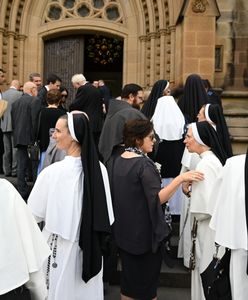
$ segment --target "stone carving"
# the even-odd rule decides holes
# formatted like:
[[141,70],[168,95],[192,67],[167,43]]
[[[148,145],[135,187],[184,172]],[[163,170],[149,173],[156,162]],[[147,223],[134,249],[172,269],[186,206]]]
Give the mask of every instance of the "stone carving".
[[196,13],[204,13],[206,10],[206,6],[208,3],[208,1],[206,0],[194,0],[192,3],[192,11]]
[[119,23],[123,24],[124,22],[123,13],[121,5],[118,0],[50,0],[48,3],[45,17],[43,21],[44,23],[60,20],[67,18],[80,18],[78,17],[87,18],[95,18],[104,19],[111,22],[115,23]]

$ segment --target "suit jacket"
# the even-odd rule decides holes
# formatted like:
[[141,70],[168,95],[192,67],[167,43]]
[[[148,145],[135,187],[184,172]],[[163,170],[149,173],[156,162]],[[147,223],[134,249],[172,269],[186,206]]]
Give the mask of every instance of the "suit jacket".
[[84,85],[79,87],[77,91],[76,96],[69,108],[69,111],[76,110],[86,112],[89,117],[89,120],[91,128],[93,132],[100,132],[102,128],[103,122],[103,116],[102,105],[103,103],[100,91],[96,88],[90,84],[86,84]]
[[12,104],[18,99],[22,96],[22,92],[19,91],[13,88],[11,88],[9,89],[3,93],[2,98],[8,102],[7,110],[5,112],[1,120],[1,128],[3,132],[12,132],[12,123],[11,114]]
[[37,97],[40,99],[40,103],[41,107],[47,107],[47,94],[48,90],[47,90],[46,86],[43,86],[39,89]]
[[112,154],[114,147],[118,145],[123,143],[123,133],[124,125],[126,121],[134,119],[145,120],[147,119],[143,113],[126,102],[127,101],[121,100],[111,99],[109,104],[109,108],[104,124],[101,134],[99,142],[99,151],[103,159],[103,162],[106,163],[110,158]]
[[28,94],[23,94],[23,96],[13,103],[12,108],[11,117],[12,115],[12,125],[13,129],[14,145],[15,147],[21,145],[27,146],[28,145],[32,144],[34,141],[33,122],[33,118],[32,114],[31,105],[35,100],[36,102],[36,98]]

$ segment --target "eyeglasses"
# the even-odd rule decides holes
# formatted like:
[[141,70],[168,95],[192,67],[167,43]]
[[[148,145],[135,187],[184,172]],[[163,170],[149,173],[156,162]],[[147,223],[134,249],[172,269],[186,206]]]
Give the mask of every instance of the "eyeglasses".
[[155,134],[153,133],[149,135],[148,136],[148,137],[152,142],[155,138],[156,140]]

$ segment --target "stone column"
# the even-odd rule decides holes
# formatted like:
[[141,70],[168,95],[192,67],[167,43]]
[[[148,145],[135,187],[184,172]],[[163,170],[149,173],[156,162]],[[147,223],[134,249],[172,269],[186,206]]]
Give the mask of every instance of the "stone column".
[[166,56],[167,58],[166,51],[166,40],[167,30],[165,29],[161,29],[160,31],[159,29],[160,37],[160,78],[162,79],[166,79]]
[[26,38],[26,36],[24,35],[18,35],[19,45],[19,70],[18,75],[19,73],[19,78],[18,78],[21,83],[24,84],[24,42]]
[[[0,45],[3,45],[3,35],[5,30],[3,29],[5,28],[0,28]],[[0,57],[0,66],[2,69],[3,59],[3,46],[1,46]]]
[[141,46],[140,47],[140,66],[139,77],[139,81],[144,88],[146,84],[145,78],[146,72],[146,64],[147,66],[146,59],[146,45],[147,37],[145,36],[140,36],[139,38]]
[[11,31],[9,31],[7,32],[8,44],[8,51],[7,55],[8,59],[8,72],[7,82],[11,82],[11,81],[13,78],[13,74],[14,68],[13,63],[14,65],[14,42],[15,32]]
[[209,79],[213,84],[215,67],[215,31],[216,17],[219,13],[213,1],[199,0],[191,0],[184,13],[183,11],[182,26],[182,34],[183,38],[182,49],[182,73],[184,82],[188,75],[192,73],[198,73],[204,78]]
[[155,63],[156,57],[155,58],[156,53],[156,36],[157,36],[156,32],[152,32],[148,34],[151,41],[150,44],[150,81],[149,85],[152,87],[155,81],[155,77],[156,65]]
[[169,69],[170,67],[170,81],[171,83],[175,83],[175,50],[176,52],[175,45],[175,35],[176,27],[174,26],[170,26],[169,29],[171,34],[170,35],[170,39],[171,43],[170,46],[171,50],[170,57],[170,64]]

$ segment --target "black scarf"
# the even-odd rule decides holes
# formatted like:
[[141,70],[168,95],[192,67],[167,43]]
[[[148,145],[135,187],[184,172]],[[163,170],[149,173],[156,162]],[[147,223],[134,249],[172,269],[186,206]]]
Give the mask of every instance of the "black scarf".
[[73,121],[75,134],[81,146],[81,157],[84,175],[84,190],[83,197],[82,220],[80,230],[79,245],[83,252],[83,256],[82,279],[86,282],[99,273],[102,266],[102,254],[106,236],[110,234],[110,226],[105,191],[100,165],[96,148],[94,142],[92,133],[89,127],[89,122],[87,118],[84,114],[73,114]]
[[222,145],[226,153],[228,158],[232,156],[234,156],[233,155],[230,138],[226,122],[224,117],[223,112],[221,108],[218,104],[210,104],[208,111],[209,116],[212,122],[214,122],[216,126],[216,130],[220,139]]
[[204,104],[208,103],[208,97],[200,76],[196,74],[192,74],[187,77],[186,82],[184,88],[183,96],[179,99],[178,104],[188,123],[196,122],[197,120],[197,115],[200,109]]
[[142,108],[141,111],[148,119],[151,119],[153,115],[157,104],[157,100],[164,95],[164,90],[166,87],[168,83],[168,81],[166,80],[159,80],[154,84],[149,96]]
[[223,165],[225,164],[227,157],[227,156],[221,144],[218,136],[217,133],[213,127],[206,121],[201,121],[203,122],[197,122],[196,125],[198,133],[201,139],[206,146],[210,147],[211,151],[215,154],[222,164]]

